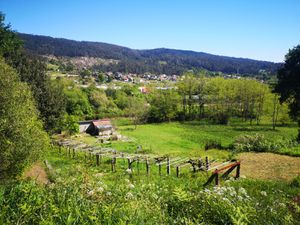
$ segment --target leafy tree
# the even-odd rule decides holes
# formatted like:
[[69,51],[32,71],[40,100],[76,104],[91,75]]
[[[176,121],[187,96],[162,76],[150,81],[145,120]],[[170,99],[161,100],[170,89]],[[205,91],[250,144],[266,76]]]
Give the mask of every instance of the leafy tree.
[[24,52],[22,46],[22,42],[16,34],[10,29],[10,25],[4,25],[4,15],[0,12],[0,52],[5,59],[6,62],[11,66],[16,69],[22,81],[27,82],[31,88],[37,107],[40,112],[39,116],[43,120],[45,128],[49,131],[57,131],[58,124],[61,122],[65,109],[64,96],[60,85],[51,83],[50,78],[46,73],[46,64],[40,57]]
[[42,128],[42,124],[38,119],[38,112],[35,106],[29,87],[24,83],[20,82],[15,70],[6,64],[5,64],[3,59],[0,59],[0,121],[0,179],[8,178],[12,178],[21,173],[25,166],[26,166],[39,158],[44,151],[49,147],[49,140],[47,135]]
[[[280,99],[282,103],[284,101],[288,101],[290,108],[290,112],[294,119],[298,119],[298,123],[300,128],[300,117],[299,119],[300,111],[300,44],[289,51],[285,58],[285,62],[282,68],[278,72],[277,76],[278,82],[274,90],[281,95]],[[299,128],[298,136],[298,140],[300,143],[300,130]]]
[[79,127],[78,120],[75,116],[69,115],[65,115],[64,120],[64,129],[69,135],[73,135],[74,134],[79,133]]
[[149,108],[148,104],[141,98],[138,98],[134,96],[133,96],[129,98],[129,102],[128,106],[125,111],[126,111],[126,114],[131,117],[135,126],[135,130],[137,127],[137,125],[146,121]]
[[178,108],[179,103],[180,105],[180,98],[177,92],[172,90],[165,90],[161,91],[155,91],[150,101],[150,107],[149,112],[148,121],[152,122],[156,122],[169,121],[173,119],[177,116]]
[[94,114],[93,109],[89,101],[87,94],[80,89],[78,88],[72,87],[74,88],[66,88],[64,91],[65,94],[67,99],[66,102],[66,110],[69,115],[73,115],[83,119],[93,118]]
[[6,58],[7,58],[12,55],[18,54],[21,51],[23,42],[21,40],[16,34],[16,33],[11,30],[11,28],[10,24],[6,25],[4,22],[5,18],[5,16],[1,11],[0,13],[0,55],[1,55]]

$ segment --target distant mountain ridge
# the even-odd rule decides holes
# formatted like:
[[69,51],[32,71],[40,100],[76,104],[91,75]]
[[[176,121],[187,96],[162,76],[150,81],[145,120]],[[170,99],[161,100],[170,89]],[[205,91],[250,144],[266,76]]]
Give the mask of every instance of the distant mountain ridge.
[[145,72],[170,74],[180,74],[187,70],[196,70],[203,69],[215,72],[221,72],[229,74],[233,74],[237,73],[245,75],[253,75],[257,74],[263,70],[269,73],[275,73],[282,63],[276,63],[249,59],[215,55],[202,52],[161,48],[148,50],[137,50],[111,44],[99,42],[77,41],[61,38],[55,38],[47,36],[26,34],[19,33],[20,38],[24,40],[25,48],[28,50],[41,55],[48,55],[74,57],[84,56],[89,57],[96,57],[106,59],[112,59],[119,60],[120,63],[108,65],[97,65],[96,68],[105,71],[115,71],[136,73],[140,74]]

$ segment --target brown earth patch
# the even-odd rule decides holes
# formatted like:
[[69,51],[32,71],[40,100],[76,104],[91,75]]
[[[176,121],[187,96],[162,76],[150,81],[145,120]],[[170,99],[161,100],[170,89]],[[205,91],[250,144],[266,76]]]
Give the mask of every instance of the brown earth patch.
[[37,162],[31,167],[27,169],[24,173],[23,177],[26,178],[30,178],[34,180],[38,183],[40,184],[44,184],[44,185],[48,183],[49,181],[48,176],[44,168],[41,163],[42,162]]
[[256,179],[271,180],[281,180],[290,181],[297,176],[300,176],[300,157],[294,157],[269,153],[242,153],[237,156],[241,161],[241,175],[245,175],[247,177]]

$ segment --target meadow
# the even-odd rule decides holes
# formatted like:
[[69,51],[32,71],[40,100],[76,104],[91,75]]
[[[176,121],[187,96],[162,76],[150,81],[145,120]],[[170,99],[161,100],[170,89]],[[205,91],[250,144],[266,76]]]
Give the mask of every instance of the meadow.
[[[241,131],[250,134],[262,133],[270,140],[287,139],[295,138],[296,126],[280,127],[274,131],[267,125],[252,126],[242,123],[224,126],[193,122],[182,123],[174,122],[168,123],[139,125],[135,130],[128,120],[120,119],[114,121],[118,128],[118,132],[126,137],[126,141],[113,141],[105,145],[121,151],[132,153],[136,152],[138,144],[142,146],[142,153],[158,156],[165,155],[184,157],[202,157],[207,155],[212,159],[226,160],[233,157],[242,159],[241,178],[237,180],[232,178],[222,181],[220,186],[203,186],[210,174],[206,172],[193,173],[189,168],[182,169],[180,177],[176,177],[174,166],[168,176],[164,165],[161,176],[156,165],[151,165],[151,172],[148,176],[142,163],[139,173],[134,163],[132,172],[127,170],[127,160],[118,159],[115,172],[111,172],[110,158],[104,158],[98,167],[94,158],[87,158],[85,153],[79,152],[73,159],[68,153],[67,149],[59,149],[55,147],[47,153],[47,166],[36,166],[46,168],[47,175],[41,183],[39,179],[40,174],[21,177],[17,183],[0,185],[0,224],[161,224],[299,224],[300,210],[298,203],[300,188],[299,172],[300,158],[271,153],[256,153],[252,152],[233,154],[230,147],[236,136],[241,135]],[[94,137],[80,134],[71,138],[92,145],[103,145]],[[222,145],[221,149],[204,150],[205,142],[216,138]],[[263,161],[275,161],[263,168]],[[289,153],[297,152],[294,147]]]

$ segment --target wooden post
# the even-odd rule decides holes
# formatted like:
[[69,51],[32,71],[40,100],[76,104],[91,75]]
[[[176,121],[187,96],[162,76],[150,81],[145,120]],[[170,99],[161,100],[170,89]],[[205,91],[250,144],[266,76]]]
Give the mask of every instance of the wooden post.
[[167,173],[169,176],[171,171],[170,168],[170,159],[168,156],[167,161]]
[[137,173],[139,174],[140,173],[139,166],[140,162],[138,157],[137,162]]
[[240,164],[238,164],[237,167],[236,174],[236,178],[235,176],[236,179],[240,177]]
[[198,164],[199,170],[203,167],[203,163],[201,158],[198,159]]
[[131,160],[132,159],[128,158],[128,169],[132,169],[131,166]]
[[180,167],[178,165],[176,168],[176,174],[178,178],[180,174]]
[[161,165],[160,161],[158,166],[159,170],[159,174],[161,177]]
[[112,158],[111,161],[112,172],[115,172],[115,168],[116,158]]
[[71,157],[70,147],[68,147],[68,156]]
[[209,170],[209,161],[207,155],[205,158],[206,168],[206,170]]
[[216,169],[215,178],[215,185],[218,186],[219,184],[219,175]]
[[98,167],[100,163],[99,162],[99,154],[96,154],[96,164]]
[[148,159],[146,159],[146,169],[147,175],[150,175],[150,167]]
[[72,152],[73,150],[73,155],[72,157],[74,160],[75,156],[75,149],[73,147]]

